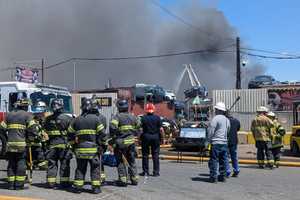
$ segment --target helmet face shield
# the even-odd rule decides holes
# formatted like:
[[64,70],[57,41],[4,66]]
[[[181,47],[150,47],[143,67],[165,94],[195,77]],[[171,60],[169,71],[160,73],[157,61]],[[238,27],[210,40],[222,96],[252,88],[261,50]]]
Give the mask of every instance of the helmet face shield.
[[38,101],[33,107],[32,105],[32,109],[31,109],[33,113],[43,113],[47,111],[47,108],[46,103],[45,103],[42,101]]

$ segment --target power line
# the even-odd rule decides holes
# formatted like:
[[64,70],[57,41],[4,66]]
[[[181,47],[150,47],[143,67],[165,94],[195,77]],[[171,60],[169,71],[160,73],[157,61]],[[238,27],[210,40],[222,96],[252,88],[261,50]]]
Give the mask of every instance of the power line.
[[52,65],[45,67],[45,69],[50,69],[69,62],[74,61],[113,61],[128,60],[147,59],[163,58],[168,57],[178,56],[187,55],[191,55],[205,53],[231,53],[235,51],[226,50],[222,50],[230,47],[234,45],[232,43],[230,46],[226,46],[220,49],[209,49],[190,51],[178,52],[174,53],[164,54],[155,55],[145,56],[141,56],[121,57],[116,57],[96,58],[91,58],[77,57],[66,59],[62,61]]
[[[167,14],[177,20],[189,27],[198,31],[200,31],[206,34],[207,36],[212,37],[213,37],[210,32],[205,31],[201,28],[189,22],[183,18],[177,15],[167,8],[162,5],[158,2],[154,0],[149,0],[150,2],[159,8]],[[225,38],[222,40],[234,41],[234,39],[230,38]],[[214,38],[213,38],[214,40],[216,39]]]
[[240,53],[242,53],[249,56],[262,58],[267,59],[271,59],[286,60],[293,60],[300,59],[300,56],[272,56],[257,54],[250,53],[248,52],[243,51]]
[[251,48],[245,48],[241,47],[241,49],[245,50],[250,51],[260,52],[267,53],[275,55],[279,55],[291,57],[295,57],[295,56],[297,57],[298,55],[287,53],[272,51],[268,50],[264,50]]

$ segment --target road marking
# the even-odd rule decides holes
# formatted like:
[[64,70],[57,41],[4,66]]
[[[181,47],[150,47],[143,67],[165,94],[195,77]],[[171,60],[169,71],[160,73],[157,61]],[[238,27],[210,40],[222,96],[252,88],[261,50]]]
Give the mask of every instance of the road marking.
[[37,199],[25,197],[21,197],[11,196],[6,196],[0,195],[0,200],[43,200],[41,199]]

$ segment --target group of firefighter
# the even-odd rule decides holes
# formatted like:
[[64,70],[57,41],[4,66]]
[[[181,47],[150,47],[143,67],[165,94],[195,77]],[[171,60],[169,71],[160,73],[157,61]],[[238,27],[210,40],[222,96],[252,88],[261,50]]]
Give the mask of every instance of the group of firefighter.
[[[83,188],[88,164],[90,165],[90,170],[92,193],[97,194],[101,192],[100,186],[105,179],[104,166],[101,160],[102,154],[107,151],[112,152],[116,159],[116,164],[119,178],[117,182],[118,186],[127,186],[129,179],[132,185],[138,185],[138,180],[137,169],[135,161],[135,136],[140,126],[140,120],[132,114],[128,112],[128,100],[117,100],[118,114],[114,115],[110,121],[109,130],[109,134],[106,134],[106,118],[100,112],[101,107],[95,98],[83,98],[81,105],[82,114],[76,118],[64,112],[64,103],[62,99],[53,99],[50,104],[52,114],[46,116],[48,108],[44,102],[39,101],[33,106],[32,113],[28,112],[29,107],[31,103],[29,99],[21,98],[14,104],[14,110],[8,113],[4,120],[0,125],[0,130],[7,132],[8,137],[7,148],[7,158],[8,162],[7,171],[8,190],[23,190],[27,177],[32,182],[32,168],[38,168],[47,171],[47,188],[56,188],[69,189],[75,193],[81,193]],[[283,147],[283,138],[285,131],[276,118],[275,114],[271,112],[265,107],[260,107],[257,111],[258,114],[252,122],[251,129],[256,143],[258,164],[260,168],[271,168],[279,166],[281,148]],[[70,183],[70,162],[73,157],[75,155],[77,164],[74,181]],[[31,172],[29,177],[26,174],[26,170],[29,168]],[[57,180],[57,174],[59,170],[59,180]],[[267,163],[264,162],[266,157]]]
[[[127,186],[129,178],[132,185],[138,185],[137,169],[135,161],[135,134],[140,125],[138,118],[128,112],[128,100],[118,100],[117,105],[119,113],[111,118],[109,129],[109,134],[105,134],[106,126],[106,118],[99,112],[100,106],[95,98],[86,98],[82,100],[81,106],[82,114],[75,118],[64,112],[64,103],[62,99],[53,99],[50,104],[52,115],[45,116],[47,108],[45,103],[41,101],[36,103],[32,113],[27,112],[31,103],[29,99],[21,98],[14,104],[14,110],[8,113],[5,119],[1,124],[1,131],[6,131],[8,136],[7,151],[7,157],[8,163],[7,172],[8,190],[22,190],[26,181],[32,181],[32,176],[27,176],[26,171],[28,168],[32,170],[33,167],[47,170],[47,188],[57,188],[68,189],[76,193],[81,193],[85,182],[85,175],[87,171],[87,165],[90,164],[90,170],[92,193],[97,194],[101,192],[100,186],[105,179],[104,167],[101,161],[101,155],[106,151],[110,151],[114,153],[119,178],[117,182],[118,186]],[[77,164],[74,181],[70,183],[70,162],[73,157],[75,155]],[[57,180],[57,174],[59,170],[59,180]]]
[[[272,169],[275,167],[279,168],[280,160],[281,149],[283,146],[283,138],[285,134],[285,130],[276,117],[275,113],[271,112],[267,107],[262,106],[257,109],[257,115],[252,122],[251,126],[251,130],[255,140],[255,144],[257,149],[257,160],[259,168],[268,168]],[[266,164],[265,162],[266,159]]]

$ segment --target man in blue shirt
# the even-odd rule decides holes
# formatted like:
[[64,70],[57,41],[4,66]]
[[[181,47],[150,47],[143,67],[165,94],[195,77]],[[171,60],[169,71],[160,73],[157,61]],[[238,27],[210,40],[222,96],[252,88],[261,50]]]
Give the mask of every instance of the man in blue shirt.
[[[228,152],[230,156],[232,164],[233,172],[232,176],[237,178],[240,171],[238,163],[237,147],[238,143],[238,132],[240,129],[240,121],[232,116],[229,112],[227,115],[227,117],[230,122],[230,129],[228,133]],[[226,167],[226,172],[228,177],[229,177],[231,173],[230,164],[229,166],[229,161],[227,158]]]

